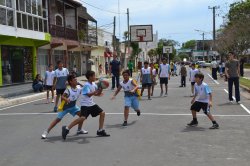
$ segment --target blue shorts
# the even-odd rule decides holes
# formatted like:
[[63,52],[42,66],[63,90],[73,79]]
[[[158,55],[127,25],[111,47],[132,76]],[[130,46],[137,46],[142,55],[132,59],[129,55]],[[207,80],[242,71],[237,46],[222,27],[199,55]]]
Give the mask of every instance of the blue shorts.
[[63,119],[64,116],[68,113],[70,113],[73,117],[78,113],[76,112],[80,112],[80,108],[77,106],[73,106],[75,107],[72,107],[62,111],[63,112],[58,112],[57,118],[59,119]]
[[135,110],[139,110],[139,101],[137,97],[138,96],[128,96],[130,97],[125,96],[124,98],[125,100],[124,101],[125,107],[131,107]]

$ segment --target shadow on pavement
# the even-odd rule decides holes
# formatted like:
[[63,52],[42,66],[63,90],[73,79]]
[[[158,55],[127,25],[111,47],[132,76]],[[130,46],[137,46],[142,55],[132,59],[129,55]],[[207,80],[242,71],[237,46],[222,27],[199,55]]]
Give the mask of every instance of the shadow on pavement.
[[208,129],[201,127],[190,127],[186,126],[186,128],[182,130],[182,132],[186,132],[197,131],[205,131]]
[[83,135],[79,136],[75,135],[71,135],[73,136],[68,136],[66,140],[63,140],[61,136],[48,137],[48,138],[43,141],[46,142],[52,143],[59,142],[75,142],[79,144],[86,144],[91,142],[87,139],[100,138],[97,136],[89,136]]
[[[122,123],[118,124],[110,125],[106,125],[105,124],[106,128],[112,128],[110,129],[114,128],[117,128],[124,129],[126,126],[122,126]],[[127,126],[130,126],[134,125],[137,121],[136,119],[135,121],[133,121],[127,124]]]

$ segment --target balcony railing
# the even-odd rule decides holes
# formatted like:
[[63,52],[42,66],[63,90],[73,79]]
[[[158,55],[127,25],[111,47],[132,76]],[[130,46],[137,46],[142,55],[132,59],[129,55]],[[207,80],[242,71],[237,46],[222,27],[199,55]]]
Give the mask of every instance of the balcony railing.
[[82,44],[94,45],[95,47],[97,44],[97,38],[94,36],[89,36],[91,35],[84,37],[79,39]]
[[63,26],[54,25],[50,25],[50,34],[54,37],[56,37],[68,39],[77,41],[78,39],[77,32],[78,31],[73,29],[62,27]]

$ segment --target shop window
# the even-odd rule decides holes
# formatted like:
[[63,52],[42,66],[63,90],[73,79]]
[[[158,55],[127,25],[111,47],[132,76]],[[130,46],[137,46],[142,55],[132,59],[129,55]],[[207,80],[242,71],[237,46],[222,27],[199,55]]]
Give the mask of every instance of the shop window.
[[37,14],[37,7],[36,0],[32,0],[32,14],[38,15]]
[[0,8],[0,24],[6,25],[6,9]]
[[5,6],[5,0],[0,0],[0,5]]
[[13,17],[13,11],[9,10],[7,12],[7,21],[9,26],[14,26]]
[[34,26],[34,30],[37,31],[38,31],[38,18],[34,17],[33,16]]
[[33,30],[33,23],[32,16],[28,16],[28,28],[29,30]]
[[24,29],[27,29],[27,15],[23,14],[22,15],[22,24]]
[[62,16],[58,14],[58,15],[55,16],[56,20],[56,25],[61,26],[63,26],[63,17]]
[[31,8],[32,4],[31,6],[31,0],[26,0],[26,11],[27,13],[31,13]]
[[21,13],[17,13],[17,26],[18,28],[22,28],[22,24]]

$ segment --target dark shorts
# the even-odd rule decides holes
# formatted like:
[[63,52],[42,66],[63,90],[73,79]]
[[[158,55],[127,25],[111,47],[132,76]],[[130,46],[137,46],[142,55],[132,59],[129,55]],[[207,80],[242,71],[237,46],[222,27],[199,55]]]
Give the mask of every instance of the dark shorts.
[[174,69],[171,69],[171,72],[174,72]]
[[160,78],[160,84],[166,84],[167,86],[168,82],[168,78],[167,77],[165,78]]
[[90,114],[92,117],[96,117],[97,116],[102,112],[104,111],[97,105],[94,105],[89,107],[87,106],[81,106],[81,116],[85,117],[87,119]]
[[195,84],[195,82],[191,82],[191,85],[194,86]]
[[53,86],[47,85],[45,86],[46,90],[50,90],[51,91]]
[[208,107],[208,103],[205,103],[196,101],[196,102],[193,103],[190,109],[190,110],[198,112],[202,109],[205,114],[209,113],[210,112],[210,108]]
[[66,89],[56,89],[56,95],[63,95],[63,94],[65,90]]
[[142,86],[144,88],[153,86],[152,85],[152,83],[143,83]]

